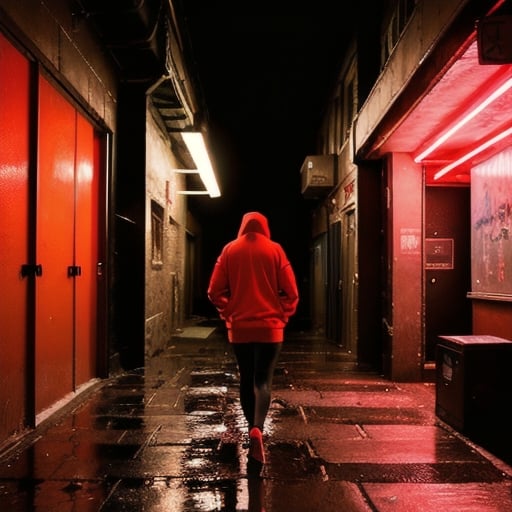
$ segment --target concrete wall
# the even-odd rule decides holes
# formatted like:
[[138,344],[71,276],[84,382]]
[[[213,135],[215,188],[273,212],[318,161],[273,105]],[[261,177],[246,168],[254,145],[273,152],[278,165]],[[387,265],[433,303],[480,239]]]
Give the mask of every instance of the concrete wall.
[[[359,153],[391,107],[400,97],[401,93],[426,57],[434,47],[438,39],[447,29],[467,0],[430,0],[419,2],[406,30],[372,89],[370,94],[358,113],[355,134],[355,153]],[[379,137],[383,141],[387,134],[379,132]]]
[[390,363],[392,379],[400,381],[420,381],[422,374],[422,348],[423,326],[422,295],[423,269],[422,263],[423,233],[423,186],[421,166],[414,163],[410,155],[395,153],[390,156],[389,162],[391,177],[391,211],[388,211],[390,225],[393,235],[392,260],[389,264],[392,277],[392,355]]

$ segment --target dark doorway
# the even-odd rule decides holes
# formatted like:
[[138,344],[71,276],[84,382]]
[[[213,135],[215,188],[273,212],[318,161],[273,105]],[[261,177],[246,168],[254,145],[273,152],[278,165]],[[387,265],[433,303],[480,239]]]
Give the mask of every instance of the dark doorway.
[[425,240],[425,362],[435,360],[435,348],[439,335],[459,335],[472,333],[471,303],[467,296],[471,284],[470,265],[470,187],[426,187]]
[[341,222],[335,222],[329,226],[328,241],[328,277],[327,320],[327,338],[337,344],[341,343],[342,314],[341,305],[341,273],[340,269],[341,263],[341,241],[342,227]]

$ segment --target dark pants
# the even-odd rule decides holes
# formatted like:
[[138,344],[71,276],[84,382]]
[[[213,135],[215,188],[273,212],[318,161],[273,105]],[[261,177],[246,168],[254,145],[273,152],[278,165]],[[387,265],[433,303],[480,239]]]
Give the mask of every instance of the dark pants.
[[270,406],[272,385],[274,372],[282,346],[282,342],[272,343],[253,342],[253,343],[232,343],[240,376],[240,398],[242,410],[250,428],[255,426],[263,430],[265,420]]

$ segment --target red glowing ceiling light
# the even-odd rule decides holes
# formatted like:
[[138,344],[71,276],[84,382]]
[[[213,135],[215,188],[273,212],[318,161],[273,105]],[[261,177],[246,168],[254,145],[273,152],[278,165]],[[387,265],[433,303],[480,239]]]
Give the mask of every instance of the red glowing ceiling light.
[[487,141],[483,143],[474,149],[465,154],[449,164],[437,171],[433,178],[435,180],[439,179],[450,171],[467,161],[476,155],[480,153],[494,144],[502,140],[508,136],[512,134],[512,126]]
[[488,96],[480,103],[468,112],[454,125],[446,132],[444,133],[422,152],[414,158],[414,162],[419,163],[422,161],[436,149],[440,146],[472,119],[475,117],[494,101],[500,97],[512,87],[512,78],[510,78],[497,89]]

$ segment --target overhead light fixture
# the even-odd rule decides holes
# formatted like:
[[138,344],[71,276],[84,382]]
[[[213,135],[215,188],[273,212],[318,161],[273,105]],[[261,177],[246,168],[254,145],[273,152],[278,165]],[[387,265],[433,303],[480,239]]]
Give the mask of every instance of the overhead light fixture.
[[436,149],[449,139],[452,135],[462,128],[466,124],[475,117],[494,101],[508,91],[512,86],[512,78],[509,78],[508,80],[464,116],[451,128],[437,139],[421,153],[414,158],[414,160],[417,164],[421,162]]
[[512,134],[512,126],[477,147],[439,170],[434,176],[434,181],[439,179],[450,171],[486,149],[496,143],[508,136]]
[[205,187],[206,192],[196,191],[189,191],[179,192],[183,194],[195,195],[200,194],[208,194],[213,198],[221,195],[216,179],[212,164],[209,156],[204,137],[201,132],[181,132],[181,135],[194,162],[196,169],[176,169],[175,172],[190,173],[198,173]]

